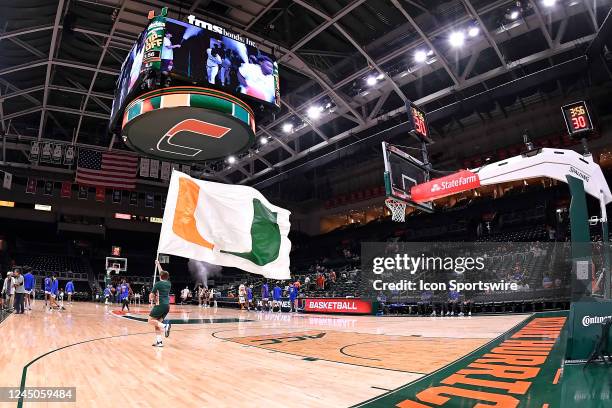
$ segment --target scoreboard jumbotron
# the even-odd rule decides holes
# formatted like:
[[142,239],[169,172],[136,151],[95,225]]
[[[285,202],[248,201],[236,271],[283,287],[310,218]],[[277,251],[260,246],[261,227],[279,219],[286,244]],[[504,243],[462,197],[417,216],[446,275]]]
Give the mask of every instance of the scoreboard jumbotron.
[[189,16],[183,21],[169,18],[165,7],[158,16],[150,12],[148,26],[138,39],[122,65],[111,113],[110,131],[122,137],[127,146],[146,156],[177,162],[201,162],[218,159],[247,150],[254,143],[256,116],[261,118],[279,110],[280,102],[278,65],[273,54],[264,51],[252,40],[212,23]]

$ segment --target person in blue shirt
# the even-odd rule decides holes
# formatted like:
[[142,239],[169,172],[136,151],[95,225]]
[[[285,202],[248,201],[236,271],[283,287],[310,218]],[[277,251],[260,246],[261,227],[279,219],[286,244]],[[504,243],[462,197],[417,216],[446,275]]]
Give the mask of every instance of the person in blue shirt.
[[417,305],[418,306],[419,314],[424,316],[427,312],[429,307],[431,306],[433,310],[432,314],[430,315],[434,316],[436,315],[435,310],[435,306],[432,304],[433,292],[429,291],[423,291],[421,294],[421,298]]
[[117,303],[121,303],[121,286],[119,283],[116,287],[115,294],[115,300]]
[[295,284],[291,284],[289,290],[290,303],[291,311],[296,312],[298,311],[298,306],[297,302],[298,292],[299,291],[296,285]]
[[279,314],[282,310],[281,303],[282,291],[277,282],[273,290],[273,308],[277,306],[278,306],[278,308]]
[[119,286],[120,290],[119,293],[120,299],[122,303],[122,311],[127,307],[128,312],[130,311],[129,306],[129,295],[130,289],[129,284],[125,281],[127,280],[123,279],[121,285]]
[[454,316],[456,313],[460,298],[460,294],[459,292],[454,290],[450,290],[448,293],[448,306],[446,314],[448,316]]
[[248,285],[246,289],[247,293],[247,310],[250,310],[251,306],[253,306],[253,296],[252,285]]
[[55,274],[52,275],[49,303],[49,310],[53,310],[53,307],[57,307],[57,310],[65,310],[65,308],[64,307],[59,305],[56,300],[59,294],[59,282]]
[[49,304],[51,292],[52,280],[49,276],[44,279],[44,283],[45,303],[45,309]]
[[33,301],[34,295],[35,282],[35,278],[29,267],[27,272],[24,276],[24,288],[26,292],[25,297],[25,310],[32,310]]
[[110,286],[108,286],[104,289],[104,293],[105,303],[107,306],[109,303],[109,299],[111,296],[111,291]]
[[72,304],[72,295],[74,292],[74,285],[72,281],[73,280],[71,280],[67,282],[65,286],[65,291],[68,297],[68,302],[71,306]]
[[269,287],[267,281],[263,281],[265,282],[262,285],[261,291],[262,301],[262,311],[265,307],[268,311],[269,309]]

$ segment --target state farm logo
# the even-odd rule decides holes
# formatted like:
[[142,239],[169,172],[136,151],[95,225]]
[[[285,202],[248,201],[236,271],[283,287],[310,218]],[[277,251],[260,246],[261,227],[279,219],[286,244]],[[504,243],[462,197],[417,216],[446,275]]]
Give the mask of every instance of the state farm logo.
[[471,175],[473,176],[464,177],[462,176],[454,180],[447,181],[443,181],[438,183],[434,183],[431,189],[432,194],[433,193],[441,191],[452,188],[462,187],[462,186],[471,184],[477,181],[477,175]]
[[584,327],[588,327],[593,324],[602,324],[606,323],[609,319],[612,319],[612,316],[593,316],[585,315],[582,320],[582,324]]
[[477,173],[474,173],[468,170],[464,170],[420,184],[411,187],[410,193],[412,202],[426,202],[449,195],[476,188],[480,186],[480,181]]

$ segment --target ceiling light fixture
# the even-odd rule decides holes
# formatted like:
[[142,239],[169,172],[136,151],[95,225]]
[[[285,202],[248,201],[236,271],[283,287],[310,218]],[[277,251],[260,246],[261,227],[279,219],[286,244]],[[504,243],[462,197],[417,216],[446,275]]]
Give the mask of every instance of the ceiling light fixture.
[[427,57],[427,53],[423,50],[417,50],[414,54],[414,61],[418,63],[422,63],[426,61]]
[[463,45],[465,41],[465,36],[463,32],[459,31],[454,31],[456,32],[451,33],[449,37],[449,42],[451,46],[456,48],[459,47],[463,46]]

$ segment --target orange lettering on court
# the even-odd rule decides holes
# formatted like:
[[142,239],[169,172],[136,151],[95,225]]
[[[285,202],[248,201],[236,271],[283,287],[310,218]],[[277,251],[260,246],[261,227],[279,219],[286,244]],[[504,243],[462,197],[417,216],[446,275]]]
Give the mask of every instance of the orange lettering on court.
[[500,354],[519,355],[526,355],[547,356],[551,351],[544,351],[531,349],[527,348],[513,347],[496,347],[491,350],[492,353]]
[[560,335],[560,330],[548,330],[534,329],[536,330],[522,331],[512,336],[512,338],[529,338],[533,337],[552,338],[556,339]]
[[543,364],[546,360],[547,356],[519,355],[495,354],[486,354],[481,358],[474,361],[480,363],[501,363],[511,365],[534,366]]
[[449,385],[462,384],[466,384],[490,388],[494,388],[506,390],[510,393],[515,394],[525,394],[532,383],[525,381],[516,381],[512,382],[487,380],[472,378],[468,378],[467,375],[453,374],[440,382]]
[[395,407],[402,408],[431,408],[431,406],[430,405],[426,405],[410,400],[405,400],[395,405],[397,406]]
[[505,347],[506,345],[515,347],[517,346],[532,347],[536,347],[550,349],[555,345],[555,341],[543,340],[529,340],[531,341],[523,340],[507,340],[500,345]]
[[179,188],[172,229],[175,234],[184,239],[194,244],[213,249],[214,245],[210,242],[201,236],[196,226],[195,213],[197,206],[200,188],[196,183],[183,177],[179,179]]
[[508,395],[498,394],[472,390],[448,386],[438,386],[423,390],[416,395],[420,401],[437,405],[444,405],[451,399],[446,395],[483,401],[493,402],[495,404],[484,404],[479,402],[473,405],[473,408],[489,408],[493,407],[502,408],[514,408],[518,406],[520,400]]
[[468,365],[469,369],[462,369],[456,372],[459,374],[463,374],[467,375],[471,374],[484,375],[488,375],[499,378],[522,379],[527,379],[536,377],[541,368],[533,367],[502,365],[474,363]]
[[[416,397],[420,401],[438,406],[444,405],[450,401],[452,396],[494,403],[488,404],[477,402],[471,408],[516,408],[519,404],[519,400],[509,395],[479,391],[451,386],[457,384],[463,384],[505,390],[509,393],[523,395],[527,392],[532,383],[528,381],[499,381],[468,377],[468,375],[486,375],[496,378],[500,378],[522,380],[536,377],[540,371],[539,365],[544,364],[555,343],[555,340],[531,340],[507,340],[465,368],[460,370],[441,381],[444,386],[437,386],[428,388],[418,393]],[[531,338],[554,339],[558,337],[567,318],[537,318],[511,337],[516,339]],[[410,400],[404,400],[395,406],[399,408],[431,408],[433,406]],[[462,404],[465,408],[469,405]]]

